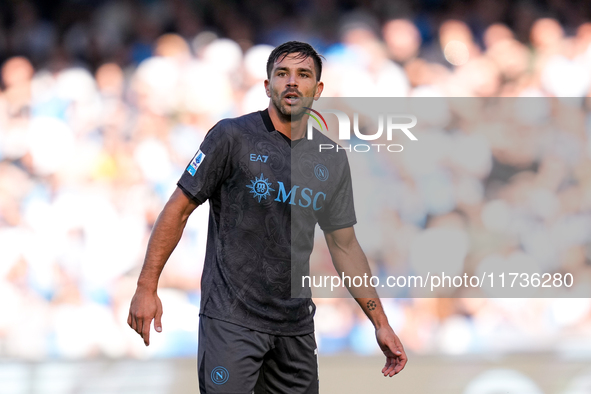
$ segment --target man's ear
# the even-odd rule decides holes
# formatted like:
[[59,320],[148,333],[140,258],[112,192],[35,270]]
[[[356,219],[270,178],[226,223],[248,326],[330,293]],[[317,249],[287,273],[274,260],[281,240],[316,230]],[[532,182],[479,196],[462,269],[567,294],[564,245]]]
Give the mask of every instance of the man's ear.
[[271,96],[270,88],[270,84],[269,80],[265,80],[264,83],[265,90],[268,97],[270,98]]
[[323,90],[324,85],[322,81],[318,82],[315,95],[314,94],[314,99],[315,101],[319,99]]

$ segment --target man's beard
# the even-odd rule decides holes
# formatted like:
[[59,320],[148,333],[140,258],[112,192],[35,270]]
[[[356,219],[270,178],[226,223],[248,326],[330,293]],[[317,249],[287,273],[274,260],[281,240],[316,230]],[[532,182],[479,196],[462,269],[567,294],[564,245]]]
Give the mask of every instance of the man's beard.
[[297,121],[301,119],[305,115],[306,111],[305,107],[311,107],[313,101],[313,97],[307,97],[299,96],[299,104],[294,106],[287,105],[282,103],[284,93],[280,93],[282,94],[272,96],[272,102],[278,111],[279,115],[286,120]]

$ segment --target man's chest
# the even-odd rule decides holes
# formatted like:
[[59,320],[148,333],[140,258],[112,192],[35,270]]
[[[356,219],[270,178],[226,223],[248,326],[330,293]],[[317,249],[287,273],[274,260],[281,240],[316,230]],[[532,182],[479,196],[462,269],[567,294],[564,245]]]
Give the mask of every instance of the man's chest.
[[317,154],[312,147],[302,143],[292,148],[280,137],[276,135],[270,135],[260,139],[247,138],[233,161],[234,170],[230,180],[231,188],[235,190],[243,189],[245,193],[241,195],[249,205],[270,207],[278,205],[286,205],[316,212],[322,211],[332,195],[337,184],[334,180],[338,177],[339,169],[337,163],[332,162]]

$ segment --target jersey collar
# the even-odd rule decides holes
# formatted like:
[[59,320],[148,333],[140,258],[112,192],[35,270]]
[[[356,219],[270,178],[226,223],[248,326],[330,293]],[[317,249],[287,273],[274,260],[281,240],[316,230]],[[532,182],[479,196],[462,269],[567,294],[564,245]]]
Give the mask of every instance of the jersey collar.
[[268,109],[267,109],[258,112],[262,115],[261,116],[264,124],[268,132],[271,132],[276,130],[271,119],[269,114]]
[[[259,112],[262,118],[264,124],[268,132],[272,132],[276,130],[273,124],[269,114],[268,109],[263,110]],[[291,140],[286,136],[282,133],[278,132],[279,135],[285,139],[288,144],[293,148],[294,147],[304,139],[295,140]]]

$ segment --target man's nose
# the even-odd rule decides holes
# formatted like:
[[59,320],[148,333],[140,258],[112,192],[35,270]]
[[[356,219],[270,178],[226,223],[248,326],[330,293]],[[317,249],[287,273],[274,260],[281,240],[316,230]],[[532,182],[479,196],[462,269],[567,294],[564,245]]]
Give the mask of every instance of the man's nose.
[[297,82],[296,77],[294,74],[291,74],[288,79],[287,84],[289,86],[297,86]]

